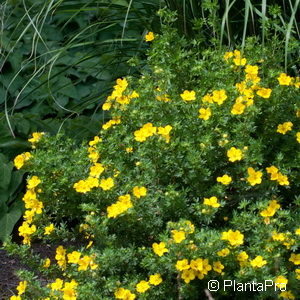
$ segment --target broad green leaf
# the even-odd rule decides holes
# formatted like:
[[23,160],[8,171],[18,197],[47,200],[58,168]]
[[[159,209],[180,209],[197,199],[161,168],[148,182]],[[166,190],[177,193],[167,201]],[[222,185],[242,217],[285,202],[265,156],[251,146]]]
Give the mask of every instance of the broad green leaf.
[[13,149],[19,148],[21,152],[22,150],[30,147],[30,144],[28,142],[18,138],[14,139],[10,138],[7,138],[3,137],[5,138],[0,138],[0,149],[3,148],[15,148]]
[[0,218],[0,240],[4,241],[11,233],[16,223],[20,218],[22,215],[22,210],[23,205],[21,201],[19,201],[14,203],[14,204],[7,213]]
[[23,180],[24,172],[22,171],[13,171],[11,175],[11,178],[8,189],[9,195],[9,196],[13,196],[13,195],[21,185]]
[[12,163],[7,164],[3,163],[0,160],[0,189],[7,190],[11,179],[12,171],[13,167]]

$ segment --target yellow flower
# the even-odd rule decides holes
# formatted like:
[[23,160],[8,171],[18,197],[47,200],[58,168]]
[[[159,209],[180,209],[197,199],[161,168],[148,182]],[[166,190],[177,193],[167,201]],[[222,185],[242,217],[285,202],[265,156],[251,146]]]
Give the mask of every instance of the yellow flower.
[[236,102],[233,106],[231,110],[231,114],[236,115],[244,113],[244,111],[246,107],[243,103]]
[[133,151],[133,147],[128,147],[124,150],[128,153],[134,152]]
[[228,157],[230,162],[233,162],[241,160],[243,157],[242,151],[241,150],[234,147],[232,147],[227,151],[227,155]]
[[275,283],[277,287],[279,287],[280,290],[286,290],[286,286],[288,282],[288,278],[287,280],[284,276],[280,275],[281,276],[277,276],[275,280]]
[[186,283],[188,284],[190,281],[195,279],[196,277],[196,272],[194,270],[190,269],[188,270],[183,270],[182,275],[181,273],[181,277],[185,282]]
[[70,263],[72,263],[77,264],[80,258],[81,254],[81,253],[77,251],[73,251],[72,253],[67,254],[69,264]]
[[184,260],[178,260],[176,264],[176,269],[179,271],[181,271],[190,269],[190,266],[187,259],[182,259]]
[[222,236],[221,239],[223,240],[227,240],[230,244],[230,245],[235,247],[240,245],[243,244],[244,240],[244,235],[238,230],[234,231],[230,230],[226,232],[222,232]]
[[87,244],[86,249],[88,249],[93,245],[93,241],[89,241],[88,246]]
[[[78,271],[83,271],[87,270],[89,266],[91,261],[92,261],[92,258],[86,255],[81,258],[79,258],[77,263],[78,265]],[[74,257],[75,260],[78,257]]]
[[19,282],[19,283],[16,289],[18,290],[18,295],[20,295],[24,294],[26,289],[27,285],[28,282],[26,281],[23,281]]
[[260,88],[256,93],[263,98],[269,98],[271,94],[272,90],[267,88]]
[[235,85],[236,88],[242,95],[243,93],[247,87],[247,83],[245,81],[241,81],[243,82],[237,83]]
[[88,156],[93,163],[96,163],[100,156],[96,148],[92,147],[89,147],[88,150],[89,154]]
[[212,95],[208,94],[206,94],[206,95],[202,97],[202,102],[213,103],[213,99]]
[[122,195],[118,197],[118,202],[116,203],[119,203],[127,207],[127,208],[131,208],[133,206],[131,201],[131,197],[130,194],[124,194],[126,195]]
[[27,189],[32,189],[39,185],[41,182],[41,180],[36,176],[32,176],[28,181],[27,185]]
[[207,274],[211,269],[212,271],[212,267],[209,263],[208,259],[197,258],[196,260],[191,260],[190,267],[192,269],[196,272],[196,276],[200,279],[203,279],[205,274],[206,276]]
[[50,264],[51,264],[51,260],[48,258],[46,258],[43,265],[43,268],[49,268]]
[[208,120],[210,117],[212,113],[211,114],[211,110],[210,108],[204,109],[206,108],[200,108],[199,111],[199,118],[204,120]]
[[223,257],[227,256],[230,252],[231,251],[227,248],[225,248],[217,252],[217,255]]
[[145,197],[147,194],[147,189],[143,186],[140,187],[136,186],[135,186],[132,191],[133,195],[138,198]]
[[80,180],[80,181],[75,183],[73,186],[73,187],[77,192],[81,193],[85,193],[90,191],[90,187],[89,186],[86,182],[85,180]]
[[21,296],[17,295],[18,296],[14,295],[10,297],[10,300],[21,300]]
[[63,296],[63,300],[76,300],[77,298],[76,292],[75,290],[78,284],[77,283],[75,280],[70,281],[72,282],[65,282],[65,284],[63,288],[60,290],[64,292]]
[[217,103],[219,105],[223,104],[223,103],[227,98],[226,91],[223,89],[219,90],[214,90],[212,96],[213,101]]
[[170,125],[168,125],[164,127],[159,127],[157,128],[158,134],[163,135],[161,136],[165,138],[167,143],[168,143],[170,139],[170,135],[169,134],[172,129],[172,126]]
[[186,238],[185,233],[184,231],[172,230],[173,239],[175,242],[176,243],[181,243]]
[[19,234],[20,237],[21,235],[24,239],[23,240],[23,244],[28,244],[29,246],[31,242],[30,239],[30,235],[32,235],[35,231],[36,233],[36,226],[34,225],[30,226],[30,224],[24,221],[20,227],[18,228]]
[[278,167],[277,169],[276,167],[272,165],[271,167],[267,167],[266,169],[267,173],[268,173],[272,175],[273,174],[277,174],[279,170],[278,171]]
[[260,171],[256,171],[251,167],[250,166],[247,170],[249,176],[247,177],[247,181],[249,182],[251,186],[253,186],[257,184],[260,184],[262,181],[261,176],[262,178],[263,173]]
[[247,61],[246,58],[236,57],[238,58],[234,58],[233,61],[236,66],[242,66],[246,65]]
[[249,257],[247,253],[244,251],[240,252],[237,256],[237,260],[239,261],[240,265],[244,265],[246,261],[247,261]]
[[114,182],[113,178],[110,177],[106,179],[101,179],[99,186],[101,187],[104,191],[109,190],[114,186]]
[[116,102],[120,103],[122,105],[126,105],[130,103],[130,98],[127,96],[123,95],[121,96],[116,98]]
[[272,239],[276,241],[284,241],[285,239],[285,234],[283,233],[278,233],[275,231],[273,232],[272,233]]
[[251,75],[257,75],[258,73],[258,66],[254,65],[255,66],[251,65],[246,65],[245,69],[245,73]]
[[292,130],[293,124],[292,122],[291,122],[284,122],[283,124],[279,124],[277,128],[277,132],[283,134],[287,134],[285,133],[289,131]]
[[169,252],[169,251],[165,246],[167,245],[163,242],[158,243],[160,244],[156,243],[153,243],[152,246],[154,253],[161,257],[162,256],[163,256],[165,252]]
[[264,257],[260,256],[256,256],[255,259],[251,260],[250,263],[252,267],[256,268],[260,268],[264,266],[266,263],[267,265],[267,261],[262,258]]
[[134,300],[136,297],[136,295],[130,292],[130,290],[122,288],[118,288],[115,292],[114,294],[116,298],[117,299]]
[[139,95],[136,91],[132,91],[132,92],[129,96],[130,99],[134,98],[138,98],[139,96]]
[[296,235],[300,235],[300,227],[296,229],[295,232]]
[[284,291],[280,293],[279,296],[280,297],[286,299],[294,300],[295,298],[295,297],[292,293],[291,291]]
[[102,110],[106,111],[110,110],[111,106],[112,108],[112,103],[108,102],[105,102],[102,106]]
[[226,174],[221,177],[217,177],[217,182],[219,182],[225,185],[227,185],[231,183],[232,179],[231,177]]
[[296,139],[299,144],[300,142],[300,132],[297,132],[296,135]]
[[222,273],[223,268],[224,270],[224,265],[221,265],[223,264],[219,261],[215,262],[213,262],[213,270],[217,272],[218,273]]
[[115,218],[120,214],[121,214],[126,211],[133,206],[132,202],[131,201],[131,196],[128,194],[121,196],[118,197],[118,201],[107,208],[108,218]]
[[168,125],[164,127],[158,127],[157,129],[157,133],[162,135],[164,136],[168,135],[171,131],[172,130],[172,126],[170,125]]
[[212,206],[212,207],[216,208],[220,207],[220,203],[218,203],[218,201],[217,197],[214,196],[209,198],[204,198],[204,200],[203,204],[205,205]]
[[289,259],[289,261],[293,262],[295,265],[300,265],[300,254],[298,254],[292,253]]
[[185,101],[192,101],[196,99],[195,95],[195,91],[192,90],[192,91],[185,90],[181,95],[180,93],[181,98]]
[[94,165],[90,167],[90,173],[89,175],[93,177],[99,178],[100,176],[104,171],[105,170],[102,164],[100,163],[95,163]]
[[156,97],[157,100],[160,101],[167,102],[171,101],[170,96],[168,94],[164,94],[160,96],[159,95],[157,96]]
[[226,62],[229,58],[233,57],[234,53],[233,55],[233,52],[225,52],[224,56],[223,57],[225,61],[226,59]]
[[139,282],[136,286],[136,288],[137,292],[141,293],[145,293],[150,287],[149,283],[147,281],[143,280]]
[[25,162],[31,158],[33,156],[28,152],[24,152],[26,153],[23,153],[19,155],[14,158],[14,166],[18,169],[22,168]]
[[279,184],[280,185],[289,185],[288,177],[287,176],[280,173],[278,173],[277,181]]
[[291,77],[284,73],[281,73],[278,78],[277,78],[280,85],[290,85],[292,80],[292,77]]
[[126,291],[126,289],[122,288],[118,288],[115,292],[114,294],[117,300],[118,299],[123,299],[125,295]]
[[155,38],[154,33],[150,31],[151,32],[148,32],[145,36],[146,43],[147,42],[149,42],[154,40]]
[[63,269],[67,268],[66,267],[66,250],[62,247],[64,246],[60,246],[56,248],[56,254],[55,259],[57,260],[57,264]]
[[123,206],[118,203],[118,202],[113,204],[108,207],[107,208],[107,215],[108,213],[107,217],[110,218],[115,218],[119,215],[125,211]]
[[128,84],[127,80],[125,79],[127,78],[118,78],[116,81],[117,85],[114,86],[115,89],[118,89],[122,91],[122,92],[127,88]]
[[59,290],[61,290],[63,286],[63,280],[62,280],[59,278],[57,278],[51,285],[50,283],[51,289],[52,291]]
[[149,283],[156,286],[160,284],[163,281],[160,274],[157,273],[153,275],[150,275],[149,279]]
[[147,138],[152,136],[152,135],[156,134],[157,128],[152,125],[154,124],[150,123],[146,123],[148,124],[144,124],[139,130],[137,130],[134,132],[135,140],[140,142],[144,142]]
[[54,224],[51,223],[50,225],[45,227],[45,230],[44,235],[50,235],[54,230],[55,229]]
[[264,217],[272,217],[280,207],[280,206],[277,202],[276,200],[272,200],[269,204],[267,208],[260,212],[260,215]]
[[43,132],[36,132],[32,133],[32,138],[28,139],[29,142],[33,144],[39,142],[42,137],[45,133]]

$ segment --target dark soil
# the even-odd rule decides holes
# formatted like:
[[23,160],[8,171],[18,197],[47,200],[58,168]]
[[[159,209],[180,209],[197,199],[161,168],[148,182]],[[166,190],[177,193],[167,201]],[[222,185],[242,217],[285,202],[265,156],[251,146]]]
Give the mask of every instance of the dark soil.
[[16,290],[16,286],[18,285],[19,281],[18,277],[15,275],[15,271],[24,267],[17,258],[11,257],[9,257],[5,251],[0,249],[0,299],[2,300],[6,300],[10,298],[15,292]]
[[[36,272],[36,270],[32,269],[30,265],[24,265],[21,261],[17,255],[9,256],[7,252],[2,248],[2,245],[0,241],[0,300],[8,300],[12,295],[17,294],[16,288],[19,284],[20,280],[16,274],[17,270],[24,269],[29,270],[35,272],[42,285],[49,283],[42,275]],[[56,249],[59,245],[63,245],[65,247],[74,247],[78,249],[86,244],[86,241],[82,240],[82,241],[65,242],[58,244],[43,244],[40,242],[33,243],[31,246],[31,249],[34,254],[38,254],[42,259],[49,258],[53,261],[55,260],[55,255]],[[12,234],[12,241],[18,244],[21,244],[21,238],[18,236],[16,228]],[[17,228],[18,226],[14,227]]]
[[[16,274],[19,269],[24,269],[28,270],[33,271],[30,267],[23,264],[17,256],[9,256],[4,249],[0,249],[0,300],[7,300],[13,295],[17,293],[16,288],[20,281]],[[32,247],[33,252],[39,254],[43,258],[49,257],[53,259],[55,251],[55,247],[47,245],[33,244]],[[39,275],[39,279],[46,284],[46,280]]]

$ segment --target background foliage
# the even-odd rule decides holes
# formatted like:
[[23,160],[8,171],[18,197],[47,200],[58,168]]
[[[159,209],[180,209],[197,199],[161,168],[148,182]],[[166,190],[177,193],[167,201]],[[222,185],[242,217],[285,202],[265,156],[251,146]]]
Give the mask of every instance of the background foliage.
[[178,17],[175,25],[181,34],[189,38],[195,43],[195,37],[204,47],[223,44],[232,47],[238,44],[244,45],[247,36],[255,35],[263,45],[271,36],[276,36],[285,42],[285,67],[292,76],[299,74],[299,0],[291,1],[266,1],[206,0],[202,1],[188,0],[143,1],[115,0],[111,1],[99,0],[84,1],[54,0],[6,0],[1,5],[0,96],[0,152],[6,156],[3,163],[17,154],[29,149],[27,139],[31,132],[44,131],[54,134],[62,130],[67,134],[80,141],[96,134],[98,124],[110,117],[101,111],[101,104],[116,78],[131,74],[135,76],[146,69],[144,51],[147,47],[141,42],[143,34],[148,30],[159,32],[161,27],[159,18],[155,13],[159,7],[168,6]]

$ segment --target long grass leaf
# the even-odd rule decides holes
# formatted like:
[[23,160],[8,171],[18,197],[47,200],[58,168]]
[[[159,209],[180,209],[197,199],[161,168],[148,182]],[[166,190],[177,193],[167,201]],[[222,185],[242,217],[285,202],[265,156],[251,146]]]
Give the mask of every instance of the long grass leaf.
[[262,47],[264,47],[265,41],[265,35],[266,27],[265,29],[266,18],[266,14],[267,2],[266,0],[262,0],[262,10],[261,8],[262,14]]
[[285,70],[287,73],[287,66],[288,50],[289,42],[291,35],[292,27],[295,20],[295,16],[300,2],[300,0],[296,0],[294,6],[293,8],[292,6],[292,14],[289,21],[286,32],[285,39]]

